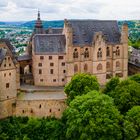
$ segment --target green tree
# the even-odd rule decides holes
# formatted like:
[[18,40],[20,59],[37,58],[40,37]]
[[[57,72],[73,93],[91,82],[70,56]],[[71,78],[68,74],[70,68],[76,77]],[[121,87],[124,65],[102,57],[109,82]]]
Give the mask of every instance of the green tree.
[[139,137],[140,137],[140,106],[135,106],[129,110],[126,114],[124,124],[125,135],[128,140],[131,139],[129,140],[133,140]]
[[112,79],[108,82],[107,82],[103,91],[103,93],[108,94],[109,96],[110,92],[111,92],[117,87],[120,81],[118,77],[115,77],[111,78]]
[[121,81],[117,87],[116,86],[115,90],[110,93],[109,92],[109,96],[111,96],[114,100],[115,104],[117,107],[121,112],[122,113],[124,114],[125,113],[134,106],[137,105],[139,105],[140,103],[140,84],[136,82],[129,79]]
[[132,76],[131,75],[130,79],[137,82],[138,83],[140,83],[140,74],[136,74]]
[[113,100],[112,98],[104,94],[101,94],[97,91],[93,91],[81,96],[77,96],[70,104],[68,108],[69,109],[66,109],[64,113],[63,118],[65,118],[66,128],[66,136],[68,140],[94,140],[117,140],[122,139],[122,135],[120,122],[122,121],[122,117],[117,109],[114,105]]
[[81,74],[77,74],[73,76],[71,81],[65,86],[65,93],[67,94],[68,98],[68,103],[74,99],[77,95],[82,95],[88,93],[89,91],[96,90],[98,91],[99,89],[99,84],[96,77],[95,76],[83,73]]

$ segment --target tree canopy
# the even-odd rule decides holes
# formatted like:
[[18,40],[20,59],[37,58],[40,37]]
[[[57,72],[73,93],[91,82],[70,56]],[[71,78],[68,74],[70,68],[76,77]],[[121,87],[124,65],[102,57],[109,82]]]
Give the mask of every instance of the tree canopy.
[[109,95],[109,93],[113,91],[118,85],[120,82],[119,78],[118,77],[114,77],[112,78],[111,79],[111,80],[107,82],[103,91],[104,93]]
[[131,75],[130,79],[137,82],[138,83],[140,83],[140,74],[136,74],[132,76]]
[[0,140],[61,140],[59,139],[64,140],[65,138],[65,136],[63,130],[63,124],[61,120],[53,118],[44,118],[40,119],[34,118],[28,118],[13,117],[0,121]]
[[[115,104],[121,112],[122,113],[124,114],[125,113],[134,106],[136,105],[140,105],[140,84],[136,82],[129,79],[125,80],[124,80],[119,83],[117,87],[116,85],[116,87],[110,94],[109,92],[109,96],[111,96],[114,100]],[[106,94],[108,94],[107,92]]]
[[125,119],[124,126],[126,137],[128,140],[131,139],[129,140],[133,140],[139,137],[140,139],[140,106],[135,106],[129,110],[126,114]]
[[81,96],[77,96],[70,104],[68,109],[64,112],[64,116],[66,119],[66,135],[67,139],[80,140],[86,140],[84,139],[91,140],[95,139],[98,140],[111,140],[115,139],[118,140],[122,138],[121,128],[120,123],[122,117],[117,109],[114,104],[112,98],[106,95],[100,93],[96,91],[93,91]]
[[78,74],[74,75],[69,83],[65,86],[65,90],[64,90],[68,97],[68,103],[74,99],[77,95],[82,95],[88,93],[89,91],[96,90],[98,91],[99,89],[99,84],[96,77],[95,76],[83,73],[82,74]]

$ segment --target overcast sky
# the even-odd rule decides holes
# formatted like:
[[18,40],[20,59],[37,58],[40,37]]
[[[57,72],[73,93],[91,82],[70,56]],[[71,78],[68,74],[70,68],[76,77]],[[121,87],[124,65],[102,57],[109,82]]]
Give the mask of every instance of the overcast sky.
[[0,21],[25,21],[32,20],[36,19],[37,10],[39,9],[41,12],[41,18],[44,20],[55,20],[68,18],[69,19],[117,19],[118,20],[123,19],[121,20],[128,19],[139,19],[140,21],[140,0],[0,0]]

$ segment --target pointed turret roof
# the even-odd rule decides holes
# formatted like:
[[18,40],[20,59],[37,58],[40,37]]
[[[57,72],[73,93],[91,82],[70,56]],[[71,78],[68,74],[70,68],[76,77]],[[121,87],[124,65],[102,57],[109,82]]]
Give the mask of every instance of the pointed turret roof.
[[40,11],[38,11],[38,13],[37,20],[35,24],[35,28],[43,28],[43,26],[40,16]]

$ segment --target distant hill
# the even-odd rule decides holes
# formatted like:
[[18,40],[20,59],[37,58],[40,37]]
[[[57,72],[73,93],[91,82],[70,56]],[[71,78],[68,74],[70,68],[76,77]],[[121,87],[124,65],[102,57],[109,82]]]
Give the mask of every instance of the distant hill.
[[0,22],[0,25],[5,25],[7,23],[3,22]]
[[[44,28],[53,27],[63,27],[64,23],[64,21],[63,20],[59,20],[57,21],[43,21],[43,24]],[[35,21],[31,21],[27,22],[19,26],[31,28],[33,29],[35,24]]]
[[0,22],[0,25],[11,26],[17,26],[17,27],[27,22],[24,22],[20,21],[22,22],[18,21],[16,22]]
[[[57,21],[43,21],[43,24],[45,28],[52,27],[63,27],[64,23],[64,21],[63,20],[59,20]],[[123,23],[126,22],[131,30],[132,27],[133,28],[140,28],[140,20],[133,20],[135,21],[131,20],[129,20],[127,21],[118,21],[118,25],[121,26],[122,26]],[[21,26],[26,27],[33,28],[35,24],[35,21],[31,21],[24,23],[19,26]],[[137,26],[139,27],[136,27]]]
[[25,23],[27,22],[21,22],[23,21],[19,22],[21,21],[17,22],[19,21],[15,22],[5,22],[5,25],[10,26],[19,26]]

